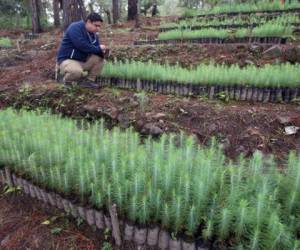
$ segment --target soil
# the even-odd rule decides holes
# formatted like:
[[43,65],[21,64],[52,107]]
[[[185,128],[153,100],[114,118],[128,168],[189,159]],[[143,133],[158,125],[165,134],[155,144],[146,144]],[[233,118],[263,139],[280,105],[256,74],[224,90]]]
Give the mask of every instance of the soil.
[[18,108],[24,107],[30,109],[41,108],[45,109],[49,108],[66,116],[75,118],[96,119],[103,118],[107,121],[108,127],[117,126],[124,128],[132,126],[138,131],[147,135],[159,135],[164,132],[169,133],[175,133],[183,130],[188,134],[195,135],[201,144],[207,144],[213,136],[224,145],[224,151],[228,157],[234,159],[242,153],[248,156],[252,155],[256,149],[266,154],[273,154],[280,160],[284,160],[289,150],[300,150],[300,134],[286,135],[283,128],[288,125],[300,126],[300,106],[292,104],[265,104],[242,102],[236,102],[210,101],[204,98],[185,98],[168,95],[162,95],[155,93],[146,93],[143,103],[139,98],[140,93],[118,89],[106,88],[94,91],[87,89],[74,88],[68,89],[59,84],[49,82],[41,86],[24,85],[16,92],[15,88],[8,89],[0,95],[0,107],[7,107],[12,106]]
[[[63,33],[59,29],[43,33],[37,39],[27,40],[23,38],[21,30],[13,31],[0,31],[0,36],[12,37],[14,44],[13,48],[0,51],[0,108],[12,107],[34,109],[39,108],[52,110],[73,118],[84,118],[90,120],[105,118],[108,127],[118,126],[125,128],[132,126],[143,135],[158,136],[162,133],[176,133],[182,130],[188,134],[195,136],[200,144],[207,145],[213,135],[223,145],[226,156],[230,159],[236,159],[240,153],[250,157],[257,149],[266,154],[273,154],[279,162],[283,163],[290,150],[300,151],[300,132],[287,136],[283,130],[287,125],[300,126],[300,103],[288,104],[265,104],[245,102],[227,102],[223,100],[210,101],[204,98],[192,97],[187,98],[151,93],[140,93],[118,89],[108,89],[93,90],[77,88],[66,88],[54,82],[55,54]],[[141,18],[142,28],[136,29],[133,21],[106,28],[101,36],[103,44],[111,45],[112,53],[111,59],[116,58],[121,60],[130,59],[163,63],[167,61],[172,64],[178,63],[185,67],[195,66],[201,62],[206,63],[212,61],[229,65],[237,63],[241,66],[252,64],[259,66],[269,63],[287,62],[291,58],[281,51],[292,51],[298,46],[290,45],[281,46],[272,54],[263,54],[272,46],[250,45],[242,44],[226,45],[133,46],[134,40],[155,37],[155,31],[142,27],[158,25],[162,19]],[[60,212],[41,205],[27,197],[17,193],[3,195],[3,190],[0,199],[0,245],[5,238],[5,249],[62,249],[101,249],[104,239],[100,237],[103,233],[95,232],[83,224],[77,227],[76,222],[62,214],[49,226],[41,225],[42,222],[54,216],[59,216]],[[63,228],[59,235],[53,235],[50,230],[57,227]],[[300,57],[297,53],[292,53],[293,63],[298,61]],[[145,101],[141,101],[141,95],[145,95]],[[132,246],[127,246],[123,249],[132,249]],[[19,39],[19,50],[16,45]]]
[[[80,220],[76,220],[59,210],[44,204],[18,191],[10,193],[5,193],[4,188],[0,183],[0,250],[21,250],[25,249],[38,250],[53,250],[57,249],[62,250],[97,250],[102,249],[106,244],[112,247],[105,250],[113,249],[124,250],[133,250],[137,249],[133,244],[125,243],[119,248],[114,245],[109,232],[105,233],[95,229]],[[154,248],[140,247],[141,250],[157,250]]]

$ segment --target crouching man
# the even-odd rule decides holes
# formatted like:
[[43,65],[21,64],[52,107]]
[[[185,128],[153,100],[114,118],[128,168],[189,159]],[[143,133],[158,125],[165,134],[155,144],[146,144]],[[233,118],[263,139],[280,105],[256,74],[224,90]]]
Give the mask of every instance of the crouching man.
[[[63,81],[66,85],[76,81],[80,86],[93,88],[97,88],[98,86],[95,82],[97,75],[100,74],[103,64],[104,53],[106,49],[106,46],[100,44],[97,34],[101,27],[103,21],[100,15],[96,13],[91,13],[86,17],[85,21],[80,21],[72,23],[66,30],[57,54],[57,63],[59,66],[60,74],[64,75]],[[88,70],[88,74],[84,80],[83,78],[83,72]]]

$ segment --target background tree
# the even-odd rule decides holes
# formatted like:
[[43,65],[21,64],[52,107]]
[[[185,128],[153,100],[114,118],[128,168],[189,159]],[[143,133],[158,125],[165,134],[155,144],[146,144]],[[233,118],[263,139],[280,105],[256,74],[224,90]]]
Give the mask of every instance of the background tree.
[[82,0],[63,0],[63,26],[64,30],[67,29],[67,28],[72,22],[81,20],[85,19],[86,15],[86,11]]
[[32,32],[34,33],[38,33],[42,31],[41,27],[40,18],[41,2],[38,0],[31,0],[31,6],[32,24]]
[[157,10],[157,0],[152,0],[152,12],[151,13],[152,17],[157,15],[158,11]]
[[52,1],[53,7],[53,13],[54,25],[55,27],[59,27],[60,25],[60,12],[62,1],[60,0],[54,0]]
[[135,28],[140,28],[141,25],[140,20],[140,0],[137,0],[137,13],[135,19]]
[[137,7],[138,1],[136,0],[128,0],[128,18],[126,19],[131,20],[135,20],[138,12],[138,8]]
[[120,15],[119,6],[120,8],[119,0],[112,0],[112,7],[113,19],[113,23],[116,24],[119,19]]

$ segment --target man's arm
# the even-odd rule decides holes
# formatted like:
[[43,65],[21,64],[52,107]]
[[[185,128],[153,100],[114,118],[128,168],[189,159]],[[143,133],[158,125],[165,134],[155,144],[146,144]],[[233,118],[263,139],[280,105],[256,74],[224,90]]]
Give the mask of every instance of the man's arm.
[[76,27],[71,27],[73,28],[69,30],[68,35],[73,44],[75,48],[82,51],[86,53],[99,55],[99,56],[103,57],[103,52],[100,46],[96,46],[86,41],[85,37],[84,37],[80,28],[75,26]]

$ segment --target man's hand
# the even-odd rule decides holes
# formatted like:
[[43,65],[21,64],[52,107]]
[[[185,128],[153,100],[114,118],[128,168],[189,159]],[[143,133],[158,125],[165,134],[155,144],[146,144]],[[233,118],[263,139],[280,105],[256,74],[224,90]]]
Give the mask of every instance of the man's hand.
[[110,52],[109,48],[104,45],[100,45],[100,47],[103,52],[104,58],[108,58],[110,56]]
[[100,47],[102,51],[104,51],[108,48],[106,46],[101,44]]

